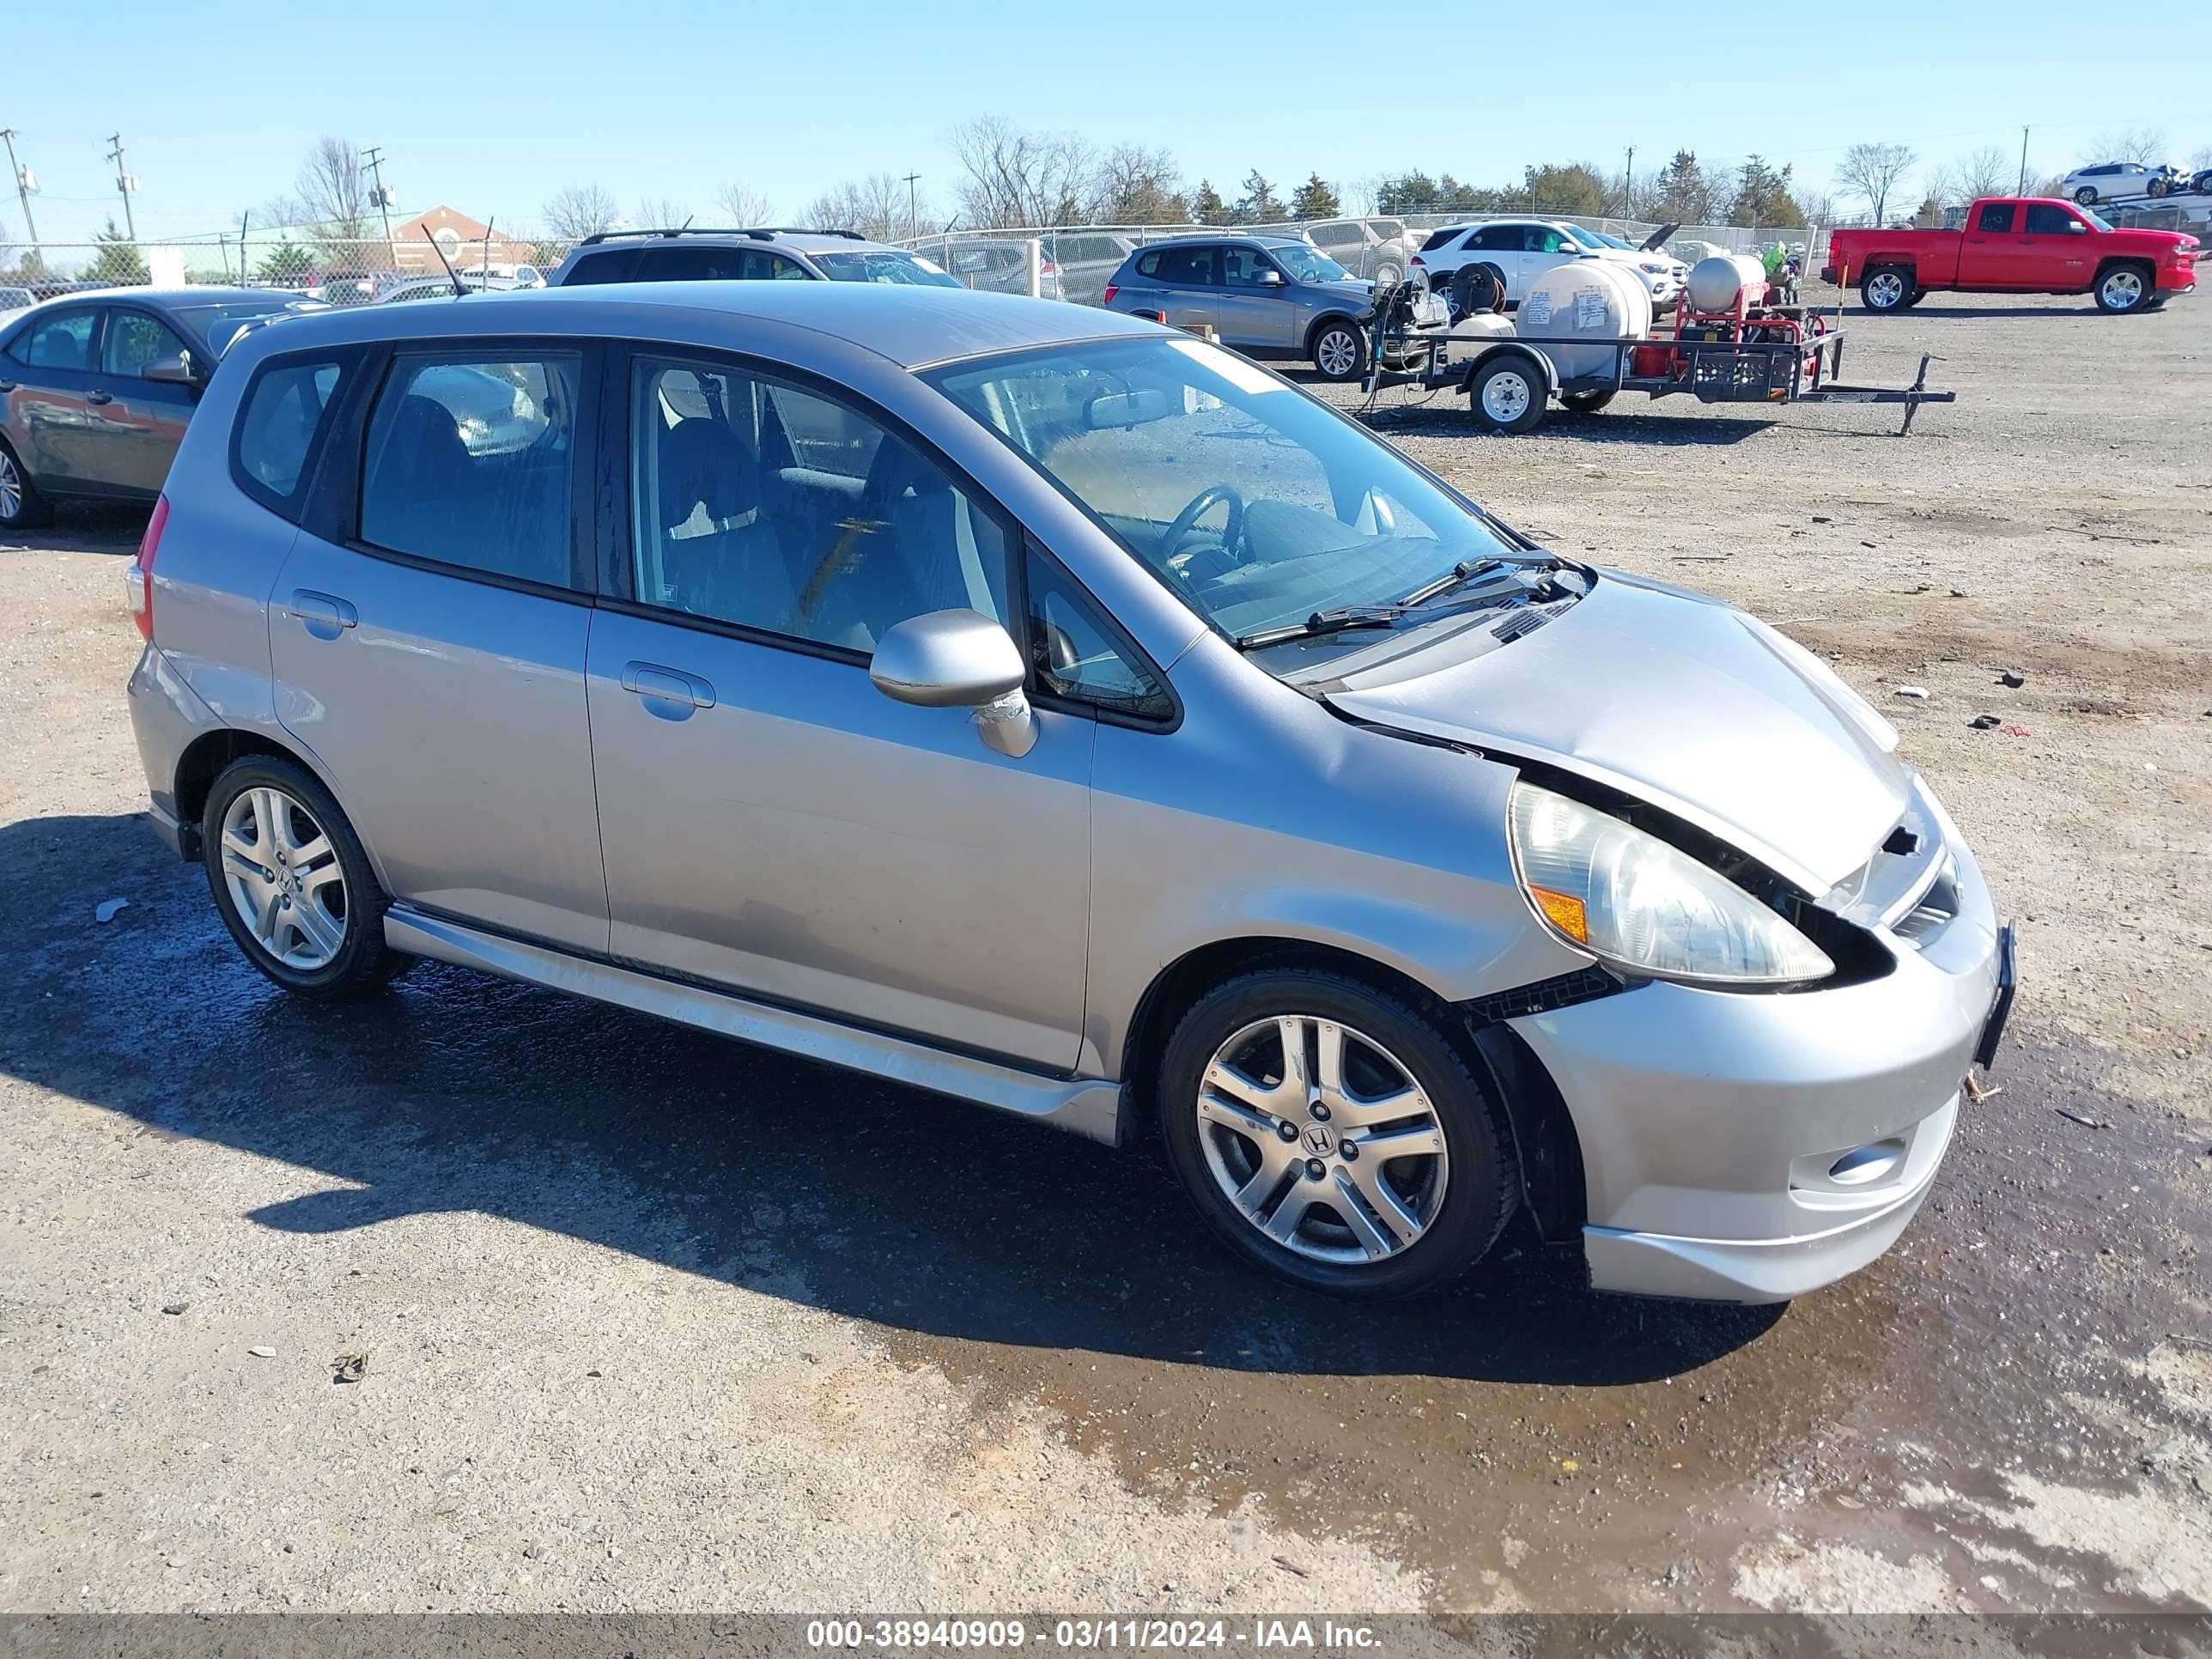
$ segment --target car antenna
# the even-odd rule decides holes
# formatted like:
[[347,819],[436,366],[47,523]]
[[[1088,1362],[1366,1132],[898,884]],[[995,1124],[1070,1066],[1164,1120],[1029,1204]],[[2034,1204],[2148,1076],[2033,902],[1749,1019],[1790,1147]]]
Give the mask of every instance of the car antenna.
[[462,293],[461,285],[441,247],[428,230],[427,221],[418,222],[418,228],[422,230],[430,246],[448,276],[455,297],[459,297]]

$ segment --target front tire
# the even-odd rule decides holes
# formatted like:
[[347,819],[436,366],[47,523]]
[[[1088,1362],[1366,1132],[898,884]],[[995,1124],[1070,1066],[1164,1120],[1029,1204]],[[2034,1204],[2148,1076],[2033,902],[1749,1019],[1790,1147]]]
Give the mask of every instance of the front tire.
[[2149,179],[2147,187],[2147,194],[2153,198],[2161,198],[2168,193],[2168,181],[2163,177]]
[[234,763],[219,775],[210,789],[202,822],[204,857],[211,896],[234,941],[256,968],[284,989],[316,1000],[340,1001],[367,994],[392,977],[411,960],[387,948],[382,927],[386,900],[350,823],[318,779],[295,763],[272,756],[251,756]]
[[1437,1290],[1465,1273],[1490,1250],[1517,1205],[1518,1169],[1501,1113],[1474,1071],[1439,1027],[1440,1016],[1343,974],[1279,968],[1252,972],[1210,992],[1188,1012],[1170,1040],[1158,1074],[1157,1105],[1169,1159],[1199,1210],[1225,1243],[1259,1267],[1310,1289],[1351,1297],[1386,1300]]
[[2153,276],[2146,267],[2131,264],[2115,266],[2100,275],[2094,294],[2098,308],[2110,314],[2124,314],[2150,308],[2150,302],[2155,293]]
[[1562,392],[1559,401],[1564,408],[1579,414],[1594,414],[1605,409],[1616,395],[1614,390],[1609,389],[1577,392]]
[[2075,191],[2073,198],[2077,204],[2087,207],[2093,207],[2099,200],[2099,192],[2095,188],[2088,186],[2081,186]]
[[51,522],[52,504],[37,488],[4,438],[0,438],[0,530],[10,531],[33,528]]
[[1340,384],[1359,379],[1368,362],[1368,343],[1364,330],[1345,319],[1328,319],[1316,327],[1309,342],[1309,354],[1323,380]]

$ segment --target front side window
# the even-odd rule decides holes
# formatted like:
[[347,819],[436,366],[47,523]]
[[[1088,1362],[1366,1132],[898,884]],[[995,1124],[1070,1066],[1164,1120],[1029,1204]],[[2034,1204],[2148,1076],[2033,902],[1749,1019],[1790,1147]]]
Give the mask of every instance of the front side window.
[[1311,283],[1352,281],[1351,273],[1341,265],[1316,249],[1302,243],[1280,245],[1269,251],[1293,280]]
[[1978,232],[1988,234],[2006,234],[2011,231],[2014,209],[2009,203],[1992,203],[1984,204],[1978,216],[1976,228]]
[[118,309],[111,312],[101,345],[101,368],[106,374],[137,379],[149,363],[183,354],[186,349],[183,342],[163,324],[144,313]]
[[2031,235],[2064,235],[2075,234],[2075,227],[2081,222],[2075,214],[2062,206],[2050,204],[2031,203],[2027,205],[2025,234]]
[[[640,602],[699,617],[867,653],[895,623],[937,610],[969,608],[1006,623],[1007,546],[999,521],[912,446],[849,406],[788,385],[720,365],[641,357],[632,366],[631,432],[633,580]],[[804,434],[824,448],[806,460]]]
[[1255,247],[1231,246],[1224,250],[1224,271],[1227,283],[1231,286],[1258,286],[1263,282],[1263,273],[1275,268],[1266,254]]
[[1267,372],[1196,339],[1149,338],[1077,343],[949,366],[926,377],[957,404],[1002,439],[1085,510],[1206,621],[1232,639],[1304,621],[1319,610],[1398,600],[1469,564],[1520,550],[1381,441]]
[[96,313],[88,309],[62,313],[43,319],[28,329],[13,349],[27,366],[81,371],[91,369],[90,348]]
[[580,357],[553,352],[518,360],[400,357],[395,362],[369,419],[360,501],[360,537],[374,547],[491,574],[556,586],[568,586],[573,576],[572,465]]
[[272,365],[259,374],[245,399],[239,418],[234,455],[239,479],[257,499],[291,517],[319,428],[342,378],[343,364],[334,361]]

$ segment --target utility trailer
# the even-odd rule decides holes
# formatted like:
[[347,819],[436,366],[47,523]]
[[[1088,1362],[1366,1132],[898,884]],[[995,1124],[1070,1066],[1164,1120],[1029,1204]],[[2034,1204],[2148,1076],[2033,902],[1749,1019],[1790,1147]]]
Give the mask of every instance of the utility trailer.
[[[1908,433],[1921,404],[1955,402],[1956,393],[1925,386],[1930,356],[1923,355],[1914,382],[1902,388],[1851,386],[1839,380],[1845,332],[1826,314],[1811,307],[1737,304],[1729,312],[1705,313],[1691,309],[1686,295],[1671,337],[1607,339],[1589,336],[1458,335],[1394,324],[1388,296],[1374,314],[1366,389],[1370,398],[1383,386],[1413,385],[1427,389],[1465,392],[1476,422],[1489,429],[1517,434],[1539,426],[1553,398],[1576,413],[1595,413],[1623,392],[1641,392],[1654,398],[1686,394],[1712,404],[1820,402],[1899,404],[1905,409],[1899,436]],[[1560,358],[1578,365],[1579,373],[1562,374]],[[1590,359],[1600,355],[1610,360],[1594,369]],[[1386,350],[1404,366],[1385,366]]]

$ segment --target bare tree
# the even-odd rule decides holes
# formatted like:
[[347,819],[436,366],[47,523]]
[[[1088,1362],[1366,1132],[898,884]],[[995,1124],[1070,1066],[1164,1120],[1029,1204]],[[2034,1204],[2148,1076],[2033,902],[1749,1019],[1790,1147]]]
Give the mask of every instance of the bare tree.
[[967,224],[979,228],[1080,223],[1096,195],[1094,156],[1088,143],[1074,135],[1028,132],[998,116],[981,116],[953,130],[951,142],[963,176],[956,188]]
[[614,228],[619,219],[619,210],[613,195],[597,185],[566,186],[547,200],[541,210],[545,227],[551,238],[571,243]]
[[691,220],[695,215],[690,208],[665,197],[648,197],[639,201],[633,222],[634,228],[644,229],[673,228],[681,227]]
[[1798,198],[1807,224],[1814,226],[1827,226],[1835,224],[1838,216],[1837,207],[1833,198],[1826,192],[1808,191]]
[[2169,149],[2166,134],[2158,129],[2131,129],[2100,136],[2085,165],[2117,161],[2145,164],[2163,164]]
[[1850,146],[1838,170],[1837,178],[1845,194],[1866,200],[1874,224],[1882,224],[1890,196],[1917,159],[1908,146],[1887,143],[1860,143]]
[[2004,194],[2019,180],[2016,162],[2000,148],[1981,147],[1936,170],[1930,181],[1929,195],[1945,206],[1961,206],[1982,198]]
[[734,181],[724,184],[714,194],[714,205],[731,226],[743,228],[765,225],[774,217],[773,210],[767,195],[741,183]]
[[1109,150],[1095,167],[1085,216],[1097,223],[1128,225],[1171,224],[1187,222],[1188,209],[1172,155],[1166,150],[1124,143]]
[[809,227],[824,230],[849,229],[876,240],[890,240],[907,235],[910,216],[907,186],[899,177],[878,173],[860,180],[847,182],[819,196],[806,205],[800,216]]

